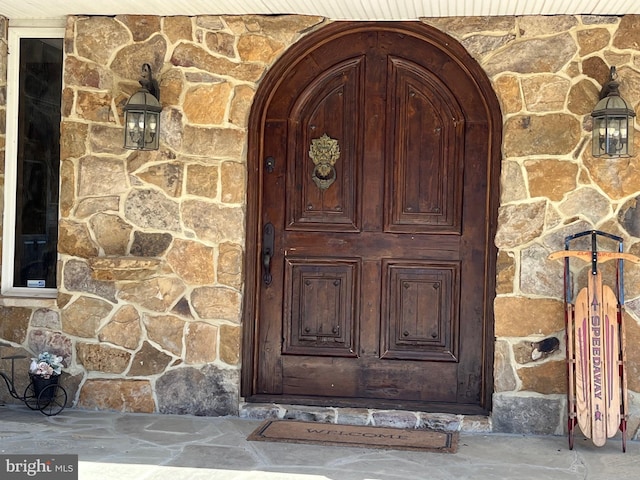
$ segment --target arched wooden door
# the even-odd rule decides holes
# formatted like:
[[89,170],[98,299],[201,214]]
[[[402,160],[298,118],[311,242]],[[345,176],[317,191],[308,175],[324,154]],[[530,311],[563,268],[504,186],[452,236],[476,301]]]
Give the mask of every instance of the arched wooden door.
[[445,35],[421,23],[334,23],[302,39],[277,62],[260,85],[250,120],[247,274],[243,395],[250,401],[448,411],[462,413],[487,413],[491,396],[495,253],[493,242],[497,205],[500,134],[499,107],[486,76],[459,44]]

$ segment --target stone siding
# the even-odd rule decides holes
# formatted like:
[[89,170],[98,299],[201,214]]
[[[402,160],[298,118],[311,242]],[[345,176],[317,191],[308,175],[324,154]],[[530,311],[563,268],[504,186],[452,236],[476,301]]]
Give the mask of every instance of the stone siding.
[[[60,226],[61,279],[59,292],[65,303],[60,309],[62,331],[72,337],[75,349],[69,360],[72,367],[85,377],[78,399],[78,407],[209,415],[238,414],[239,394],[246,176],[246,134],[248,114],[259,79],[282,51],[299,37],[300,33],[323,19],[300,17],[175,17],[119,16],[69,18],[66,39],[63,131],[68,132],[62,156],[62,183],[75,187],[63,190]],[[162,106],[160,151],[134,152],[122,149],[122,107],[136,89],[142,63],[150,63],[160,86]]]
[[[64,355],[73,403],[81,408],[208,415],[238,414],[240,404],[239,391],[246,198],[246,146],[248,115],[261,78],[282,52],[309,30],[321,28],[324,18],[297,16],[225,16],[187,17],[120,16],[112,17],[69,17],[66,30],[63,104],[59,246],[59,293],[56,304],[44,307],[26,301],[2,308],[0,337],[13,351],[33,352],[46,348]],[[623,236],[627,250],[640,254],[640,213],[636,207],[640,178],[637,158],[608,160],[591,157],[591,113],[612,64],[618,67],[621,94],[637,109],[640,102],[640,17],[557,16],[553,17],[490,17],[423,19],[461,42],[487,73],[500,101],[504,120],[501,195],[496,243],[499,249],[495,309],[495,373],[493,423],[495,430],[561,434],[566,424],[562,263],[546,260],[549,253],[562,248],[565,235],[595,228]],[[142,63],[149,63],[160,84],[162,105],[161,148],[154,153],[123,150],[122,106],[136,89]],[[627,328],[629,345],[640,341],[640,270],[626,268]],[[640,349],[628,348],[628,367],[632,404],[632,432],[636,433],[640,414],[640,374]],[[6,86],[6,21],[0,20],[0,154],[4,151],[4,110]],[[545,355],[537,352],[537,341],[557,337],[560,347]],[[577,286],[584,281],[584,270],[574,271]],[[636,151],[640,153],[640,135],[636,135]]]
[[[555,16],[551,17],[504,17],[424,20],[459,40],[486,71],[493,83],[502,107],[504,121],[501,193],[496,244],[499,248],[495,310],[495,347],[493,430],[515,432],[562,433],[566,427],[566,377],[562,262],[547,260],[548,253],[564,249],[565,236],[596,228],[623,237],[626,251],[640,253],[640,237],[636,225],[636,199],[640,192],[640,178],[637,158],[608,160],[591,156],[591,112],[613,64],[618,68],[621,95],[638,111],[640,100],[640,17]],[[640,340],[640,269],[628,265],[625,274],[627,344],[633,346]],[[637,436],[640,408],[640,353],[630,346],[627,350],[631,413],[630,431]],[[589,264],[572,265],[572,275],[576,291],[584,285]],[[545,355],[537,351],[538,342],[555,337],[559,347]],[[615,288],[615,276],[609,267],[604,274],[605,281]],[[635,151],[640,153],[640,136],[635,136]],[[600,248],[612,250],[617,245],[604,242]],[[572,247],[591,248],[578,242]]]

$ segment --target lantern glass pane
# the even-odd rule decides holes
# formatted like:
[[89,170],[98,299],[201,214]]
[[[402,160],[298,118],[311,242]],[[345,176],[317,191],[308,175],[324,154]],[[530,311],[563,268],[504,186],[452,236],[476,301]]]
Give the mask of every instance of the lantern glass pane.
[[604,118],[600,117],[593,118],[592,139],[592,156],[597,157],[604,155],[605,151],[604,147],[605,143],[604,140],[606,136],[606,126]]
[[607,125],[606,130],[607,132],[605,153],[609,156],[627,156],[627,150],[628,146],[626,136],[624,139],[621,135],[622,125],[626,126],[627,118],[618,116],[609,116],[607,119]]
[[131,149],[140,149],[140,144],[144,130],[144,119],[143,112],[136,110],[127,110],[125,114],[125,132],[124,147]]
[[144,144],[141,149],[148,150],[153,150],[158,149],[159,145],[159,135],[157,134],[157,130],[159,122],[159,115],[157,112],[147,111],[145,113],[144,137]]

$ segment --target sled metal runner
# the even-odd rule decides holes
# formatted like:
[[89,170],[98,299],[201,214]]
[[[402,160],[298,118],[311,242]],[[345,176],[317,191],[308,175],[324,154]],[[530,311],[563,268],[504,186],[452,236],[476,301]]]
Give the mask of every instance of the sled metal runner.
[[[620,430],[622,439],[622,451],[626,451],[628,409],[624,314],[624,260],[639,264],[640,257],[623,252],[623,238],[597,230],[592,230],[565,237],[565,250],[551,253],[549,259],[564,259],[564,276],[565,330],[568,388],[568,434],[569,448],[573,449],[576,426],[597,446],[602,446]],[[574,298],[569,259],[577,259],[592,263],[586,284]],[[616,261],[614,289],[604,283],[600,265],[611,260]],[[598,237],[604,237],[617,243],[617,251],[598,251]],[[573,241],[587,236],[591,238],[591,250],[570,250]]]

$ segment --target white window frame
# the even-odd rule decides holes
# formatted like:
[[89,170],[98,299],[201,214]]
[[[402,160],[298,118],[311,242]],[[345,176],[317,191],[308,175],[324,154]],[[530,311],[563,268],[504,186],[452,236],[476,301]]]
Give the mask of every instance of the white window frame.
[[57,288],[41,288],[13,287],[14,273],[16,210],[17,176],[18,107],[20,94],[19,90],[20,42],[21,38],[59,38],[64,39],[64,21],[30,21],[10,20],[8,32],[7,86],[6,91],[6,134],[5,157],[4,190],[4,215],[2,231],[2,263],[0,292],[3,296],[14,297],[53,298],[57,297]]

